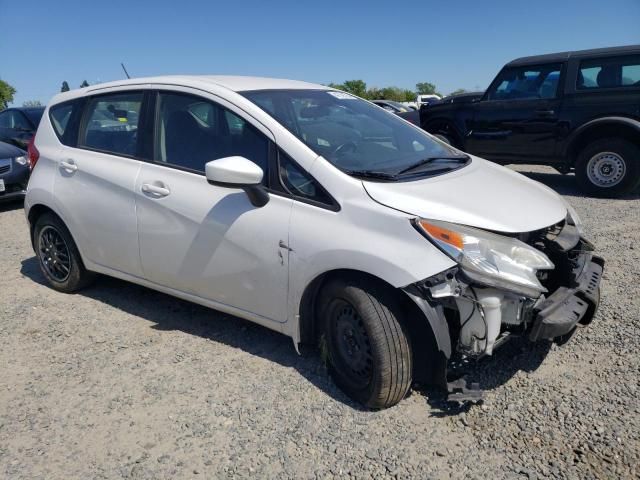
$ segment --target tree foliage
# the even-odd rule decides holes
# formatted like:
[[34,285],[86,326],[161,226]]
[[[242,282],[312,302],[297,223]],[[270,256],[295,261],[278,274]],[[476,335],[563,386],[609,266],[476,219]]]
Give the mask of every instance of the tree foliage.
[[62,84],[60,92],[66,92],[70,90],[70,89],[69,85],[67,81],[63,81]]
[[[404,89],[394,86],[389,86],[381,88],[377,87],[371,87],[367,88],[366,82],[359,80],[349,80],[340,84],[330,83],[328,86],[332,88],[339,89],[368,100],[391,100],[401,102],[406,102],[415,101],[416,96],[416,92],[409,89]],[[435,85],[427,83],[422,84],[420,82],[417,86],[429,85],[429,90],[435,92],[436,88]]]
[[84,88],[89,86],[89,83],[85,80],[83,80],[82,85],[81,83],[80,88]]
[[24,107],[38,107],[42,106],[42,103],[38,100],[26,100],[28,101],[24,101],[22,105]]
[[437,94],[436,91],[436,85],[428,82],[420,82],[416,84],[416,90],[417,94],[425,94],[423,95],[432,94]]
[[13,102],[13,99],[16,92],[15,88],[6,82],[0,79],[0,110],[7,108],[9,103]]

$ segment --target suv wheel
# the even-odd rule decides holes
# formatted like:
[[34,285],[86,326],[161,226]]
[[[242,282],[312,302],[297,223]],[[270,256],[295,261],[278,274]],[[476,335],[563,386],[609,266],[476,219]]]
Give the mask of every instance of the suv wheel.
[[34,227],[34,245],[41,271],[51,286],[61,292],[70,293],[80,289],[89,284],[93,279],[94,275],[85,269],[78,250],[68,230],[64,224],[57,216],[47,213],[38,218]]
[[624,195],[634,189],[640,181],[640,148],[628,141],[616,138],[607,138],[595,141],[587,146],[579,153],[576,165],[576,177],[579,185],[586,192],[593,195],[609,197]]
[[323,322],[322,348],[326,352],[329,370],[337,385],[351,398],[370,408],[386,408],[396,404],[405,397],[412,383],[412,355],[408,334],[399,320],[400,308],[392,292],[380,284],[371,280],[354,278],[350,280],[336,280],[329,283],[322,291],[320,317]]

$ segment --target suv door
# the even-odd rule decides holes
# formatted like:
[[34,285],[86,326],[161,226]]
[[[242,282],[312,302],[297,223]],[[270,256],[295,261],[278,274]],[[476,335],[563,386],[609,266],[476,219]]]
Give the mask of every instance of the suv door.
[[[120,91],[88,97],[84,102],[84,112],[66,113],[74,105],[81,109],[81,104],[65,104],[52,108],[50,114],[51,122],[63,144],[57,153],[57,172],[54,183],[54,196],[58,206],[83,255],[84,260],[112,270],[140,277],[142,273],[139,258],[134,192],[135,181],[140,168],[138,132],[142,129],[139,120],[142,109],[144,93],[139,91]],[[63,131],[76,122],[80,124],[76,139],[69,142],[69,132]]]
[[536,66],[512,67],[504,68],[492,83],[480,102],[474,104],[473,118],[469,127],[469,137],[466,143],[469,152],[498,161],[525,161],[529,158],[534,159],[550,158],[555,155],[558,135],[559,111],[561,105],[558,91],[562,68],[561,63]]
[[253,206],[243,190],[210,185],[204,175],[205,164],[211,160],[236,155],[246,157],[264,169],[264,182],[268,182],[269,156],[274,154],[273,136],[257,122],[252,123],[224,100],[201,97],[202,92],[192,93],[188,88],[177,91],[164,90],[157,93],[154,117],[156,121],[153,161],[143,165],[135,187],[141,259],[145,278],[154,283],[208,300],[223,310],[250,312],[258,323],[286,322],[287,318],[288,266],[288,233],[292,199],[271,194],[269,203],[260,208]]

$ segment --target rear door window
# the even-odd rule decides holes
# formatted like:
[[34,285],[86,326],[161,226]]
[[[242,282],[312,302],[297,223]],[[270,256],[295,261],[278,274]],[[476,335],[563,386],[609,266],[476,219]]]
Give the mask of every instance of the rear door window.
[[640,86],[640,55],[631,56],[614,57],[590,59],[581,61],[579,70],[576,81],[576,89],[581,90],[594,90],[601,89]]
[[105,95],[90,98],[86,108],[85,119],[78,144],[81,147],[113,154],[129,156],[135,156],[137,151],[138,128],[143,97],[143,92],[130,92]]

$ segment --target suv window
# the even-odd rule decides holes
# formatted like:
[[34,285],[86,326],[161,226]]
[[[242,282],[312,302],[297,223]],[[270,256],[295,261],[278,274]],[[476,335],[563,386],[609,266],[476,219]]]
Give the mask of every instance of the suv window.
[[532,99],[556,98],[562,64],[549,64],[547,65],[506,68],[498,76],[488,91],[487,98],[491,100]]
[[13,129],[32,130],[32,127],[23,114],[15,110],[11,110],[0,114],[0,127]]
[[90,98],[86,107],[85,120],[78,144],[82,147],[120,155],[135,156],[137,148],[138,126],[143,95],[140,91],[135,93],[117,93]]
[[576,89],[583,90],[609,88],[632,86],[640,86],[640,56],[628,56],[624,57],[614,57],[583,60],[580,64],[579,70],[576,81]]
[[158,97],[158,120],[156,136],[155,161],[173,165],[198,172],[204,172],[205,164],[211,160],[236,155],[245,157],[260,166],[265,173],[263,179],[267,180],[268,151],[269,141],[263,134],[232,112],[210,101],[192,95],[168,93],[160,93]]
[[335,203],[321,185],[293,161],[288,155],[279,150],[278,156],[280,180],[286,191],[293,196],[331,206]]

